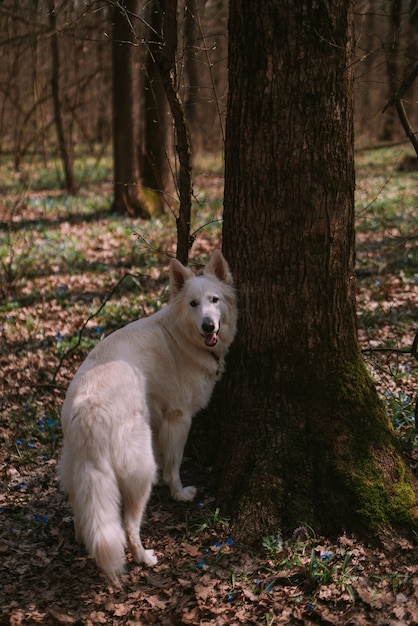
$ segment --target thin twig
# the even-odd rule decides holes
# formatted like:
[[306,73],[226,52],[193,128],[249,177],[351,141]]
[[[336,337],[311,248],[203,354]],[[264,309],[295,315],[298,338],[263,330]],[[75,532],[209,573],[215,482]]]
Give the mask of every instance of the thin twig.
[[212,220],[209,220],[211,221],[205,223],[192,232],[189,237],[190,241],[190,246],[191,248],[193,244],[196,239],[196,234],[201,230],[207,226],[211,224],[223,221],[223,218],[216,218]]
[[366,348],[362,349],[362,353],[385,352],[397,354],[411,354],[414,358],[418,360],[418,329],[417,331],[412,344],[410,348],[402,348],[384,347]]
[[165,258],[170,259],[175,257],[175,255],[159,247],[155,246],[142,235],[133,229],[133,234],[138,240],[140,242],[148,249],[153,253]]
[[[417,329],[411,348],[391,348],[387,347],[369,348],[362,349],[362,353],[388,352],[388,357],[392,354],[409,354],[418,360],[418,331]],[[418,421],[418,394],[415,403],[414,411],[415,425]]]
[[54,383],[63,363],[69,356],[72,353],[81,345],[82,335],[88,323],[95,317],[99,314],[116,291],[126,278],[129,276],[137,280],[138,275],[133,274],[129,273],[125,273],[119,281],[113,287],[110,292],[106,295],[98,309],[87,318],[83,324],[78,334],[78,338],[77,343],[66,351],[61,357],[53,376],[52,381]]

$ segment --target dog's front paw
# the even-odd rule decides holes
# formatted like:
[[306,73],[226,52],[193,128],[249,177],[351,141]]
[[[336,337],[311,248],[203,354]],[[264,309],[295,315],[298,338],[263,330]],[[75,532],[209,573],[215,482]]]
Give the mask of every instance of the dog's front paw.
[[190,486],[183,488],[172,493],[173,498],[178,501],[189,501],[193,500],[197,492],[197,488],[193,486]]

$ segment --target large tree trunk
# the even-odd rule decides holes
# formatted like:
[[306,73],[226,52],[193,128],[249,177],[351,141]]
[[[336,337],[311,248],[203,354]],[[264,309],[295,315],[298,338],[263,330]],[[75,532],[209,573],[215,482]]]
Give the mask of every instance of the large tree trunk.
[[305,522],[319,532],[374,531],[381,525],[415,525],[413,479],[406,466],[388,420],[362,362],[357,340],[354,283],[354,186],[351,55],[352,45],[352,16],[348,1],[339,0],[333,3],[285,0],[280,2],[231,0],[229,23],[229,87],[225,163],[224,251],[236,280],[240,307],[239,331],[228,361],[228,370],[216,401],[219,437],[215,473],[221,506],[231,513],[237,536],[255,539],[272,532],[291,530]]

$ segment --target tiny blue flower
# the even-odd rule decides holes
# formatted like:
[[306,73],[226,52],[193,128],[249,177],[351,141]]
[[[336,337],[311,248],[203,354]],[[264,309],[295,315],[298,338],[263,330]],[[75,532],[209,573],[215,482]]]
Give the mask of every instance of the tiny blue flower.
[[197,563],[197,567],[200,569],[201,569],[206,566],[206,562],[205,561],[201,561]]
[[26,484],[24,483],[20,483],[19,486],[20,489],[24,489],[26,488]]
[[56,335],[55,336],[56,341],[60,343],[61,342],[63,341],[63,338],[60,332],[61,331],[57,331]]
[[218,541],[217,540],[214,544],[214,547],[219,548],[221,546],[222,542]]
[[198,503],[198,507],[201,508],[205,507],[204,506],[204,502],[203,501],[199,501]]
[[233,546],[234,544],[234,540],[232,538],[228,538],[226,541],[226,544],[229,546]]
[[295,540],[298,539],[302,540],[308,537],[308,533],[307,529],[303,526],[299,526],[301,527],[296,528],[293,533],[293,537]]
[[311,601],[309,601],[306,605],[306,610],[311,612],[312,611],[315,609],[315,604]]
[[208,548],[206,548],[202,551],[205,553],[210,553],[210,549]]
[[269,593],[273,590],[273,584],[274,583],[270,582],[265,585],[265,590],[268,594]]
[[234,594],[232,593],[228,593],[226,597],[226,599],[229,603],[230,602],[234,599]]
[[332,557],[332,553],[328,551],[326,551],[320,555],[320,559],[323,560],[330,560]]
[[45,421],[48,427],[51,427],[55,424],[54,423],[53,419],[49,418],[48,417]]
[[22,444],[22,440],[18,439],[17,438],[16,443],[17,445],[21,446]]
[[32,449],[35,449],[36,448],[36,444],[32,443],[28,443],[28,447]]
[[56,295],[59,297],[63,297],[67,290],[67,287],[64,285],[60,285],[56,290]]
[[97,325],[95,328],[96,335],[97,334],[101,334],[103,331],[103,327],[101,325]]

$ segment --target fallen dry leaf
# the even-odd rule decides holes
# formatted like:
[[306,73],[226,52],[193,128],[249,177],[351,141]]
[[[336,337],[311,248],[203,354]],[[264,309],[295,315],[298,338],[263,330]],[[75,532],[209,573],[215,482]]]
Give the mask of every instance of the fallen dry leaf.
[[[6,303],[0,321],[0,367],[2,375],[0,426],[0,626],[21,626],[69,624],[84,626],[168,626],[187,624],[195,626],[254,625],[408,626],[418,623],[417,548],[407,540],[389,535],[383,538],[380,547],[365,544],[354,537],[344,535],[334,541],[319,536],[292,567],[264,550],[249,554],[245,546],[226,544],[230,530],[220,525],[207,523],[216,505],[209,471],[187,459],[182,469],[199,486],[199,503],[177,503],[168,498],[164,489],[156,486],[144,519],[144,542],[158,551],[159,562],[155,569],[129,563],[119,586],[109,583],[80,545],[75,542],[70,506],[58,487],[55,467],[61,444],[59,413],[66,389],[86,350],[105,333],[132,318],[154,310],[156,300],[163,302],[167,294],[165,259],[143,268],[138,261],[143,252],[131,241],[132,230],[141,226],[129,217],[117,223],[104,211],[85,221],[82,210],[71,219],[55,219],[53,208],[47,212],[30,201],[12,221],[17,231],[42,219],[42,229],[33,231],[34,244],[55,246],[61,251],[53,258],[45,257],[43,266],[33,267]],[[399,254],[393,229],[377,228],[359,234],[358,263],[371,274],[358,282],[359,330],[362,347],[379,346],[389,341],[396,345],[409,345],[418,296],[418,282],[389,268]],[[417,378],[410,357],[399,354],[396,361],[387,361],[387,355],[381,355],[370,366],[381,393],[401,392],[416,397]],[[346,554],[351,555],[344,583],[336,575],[327,586],[309,580],[309,560],[312,546],[317,558],[332,553],[332,565],[341,568]],[[220,229],[201,230],[192,250],[196,259],[220,245]],[[210,192],[221,207],[222,177],[212,175],[196,179],[197,193],[210,183]],[[126,272],[135,273],[135,281],[125,282],[99,315],[87,321]],[[175,251],[175,228],[166,229],[164,236],[155,230],[155,240],[164,237],[163,249]],[[85,343],[62,360],[63,344],[73,342],[82,328]],[[412,263],[417,241],[405,239],[404,263]],[[69,264],[65,258],[72,241],[75,249],[75,264]],[[413,468],[418,466],[417,447],[409,449]],[[415,190],[417,179],[404,179]],[[396,324],[390,314],[396,311],[400,319]],[[388,375],[395,362],[397,376]],[[6,209],[1,197],[0,210]]]

